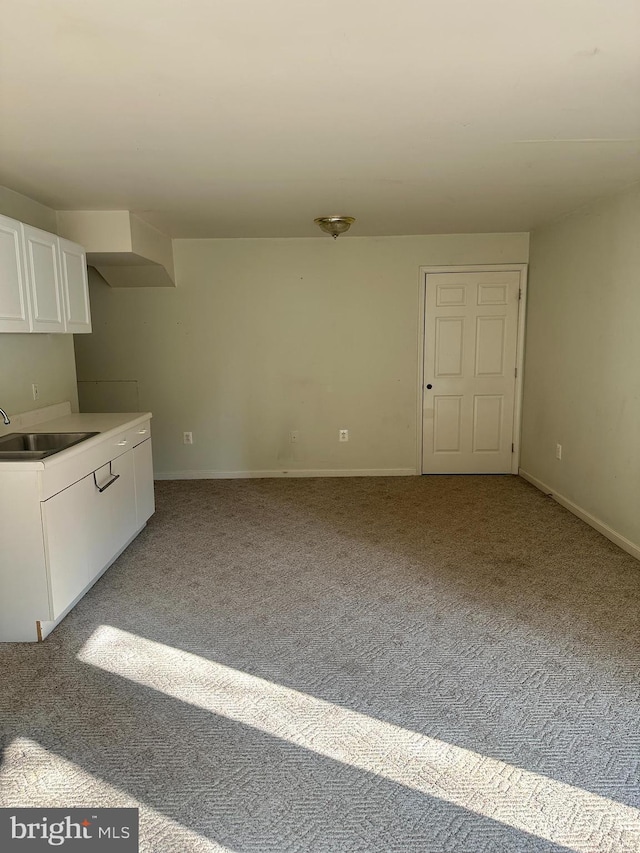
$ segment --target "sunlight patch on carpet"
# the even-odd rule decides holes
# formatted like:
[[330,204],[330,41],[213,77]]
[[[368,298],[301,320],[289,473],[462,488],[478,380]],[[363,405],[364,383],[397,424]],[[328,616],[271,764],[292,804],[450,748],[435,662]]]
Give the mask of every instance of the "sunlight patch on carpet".
[[77,655],[81,661],[159,692],[187,704],[253,728],[320,755],[386,779],[551,842],[563,845],[576,853],[592,853],[596,849],[609,849],[614,838],[626,850],[640,849],[640,811],[613,800],[481,754],[362,714],[193,654],[103,624],[95,631]]
[[[140,816],[140,836],[145,839],[142,850],[192,850],[201,853],[235,853],[232,849],[204,837],[103,779],[89,772],[79,765],[27,737],[17,737],[6,746],[0,768],[0,803],[3,807],[14,808],[26,807],[33,808],[138,808]],[[21,782],[19,790],[15,783],[17,778]]]

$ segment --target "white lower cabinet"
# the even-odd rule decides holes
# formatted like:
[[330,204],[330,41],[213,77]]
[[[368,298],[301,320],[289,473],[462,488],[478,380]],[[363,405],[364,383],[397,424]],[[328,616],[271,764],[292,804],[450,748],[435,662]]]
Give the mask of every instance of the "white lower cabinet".
[[148,420],[86,444],[86,452],[69,458],[69,463],[33,470],[0,472],[0,539],[4,542],[0,554],[0,641],[34,641],[44,638],[140,531],[154,511],[154,492],[150,424]]
[[49,619],[56,620],[132,537],[138,528],[134,474],[134,451],[129,451],[41,504],[49,585],[50,610]]

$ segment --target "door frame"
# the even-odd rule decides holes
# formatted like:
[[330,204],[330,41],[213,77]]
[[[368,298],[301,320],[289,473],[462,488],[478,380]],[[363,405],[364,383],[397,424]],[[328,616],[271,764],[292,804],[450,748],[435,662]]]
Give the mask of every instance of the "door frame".
[[518,307],[516,358],[516,377],[514,401],[513,440],[514,449],[512,455],[511,474],[518,474],[520,459],[524,350],[527,295],[527,278],[528,264],[523,263],[510,264],[429,265],[419,267],[418,298],[418,369],[417,406],[417,452],[416,473],[422,476],[423,462],[423,401],[424,379],[424,357],[426,314],[426,291],[427,275],[437,273],[491,272],[516,271],[520,275],[520,296]]

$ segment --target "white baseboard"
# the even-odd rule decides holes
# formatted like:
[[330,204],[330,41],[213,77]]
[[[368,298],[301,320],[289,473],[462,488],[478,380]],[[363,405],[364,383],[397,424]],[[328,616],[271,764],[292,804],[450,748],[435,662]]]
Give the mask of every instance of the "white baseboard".
[[194,471],[156,472],[153,478],[157,480],[207,479],[269,478],[298,477],[306,478],[321,477],[358,477],[381,476],[415,476],[418,472],[412,468],[400,469],[295,469],[246,471]]
[[519,469],[519,475],[541,491],[548,495],[579,518],[584,521],[619,547],[640,561],[640,545],[635,544],[606,524],[573,502],[522,469]]

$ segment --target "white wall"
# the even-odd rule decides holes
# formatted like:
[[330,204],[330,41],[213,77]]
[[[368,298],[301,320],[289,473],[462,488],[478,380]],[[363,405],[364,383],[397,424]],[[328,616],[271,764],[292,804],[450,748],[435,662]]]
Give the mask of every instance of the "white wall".
[[[94,334],[75,338],[79,380],[104,382],[112,400],[119,381],[127,394],[127,380],[138,382],[140,408],[153,412],[155,470],[162,475],[187,476],[293,471],[414,471],[416,462],[418,275],[420,265],[527,262],[528,234],[492,234],[412,237],[358,238],[175,240],[176,289],[112,289],[95,279],[90,286]],[[181,439],[184,430],[193,431],[195,445],[185,448]],[[337,441],[339,428],[350,429],[350,442],[341,444]],[[300,431],[297,445],[288,441],[291,430]]]
[[[77,411],[77,391],[73,342],[73,336],[64,334],[11,334],[1,333],[0,338],[0,405],[11,414],[29,411],[59,402],[70,401],[73,408]],[[56,233],[56,211],[4,187],[0,187],[0,213],[42,229]],[[39,385],[39,399],[36,403],[32,398],[32,382]]]
[[[545,487],[638,546],[640,540],[640,186],[587,207],[532,234],[525,368],[521,468]],[[562,444],[562,461],[555,459],[556,443]]]

